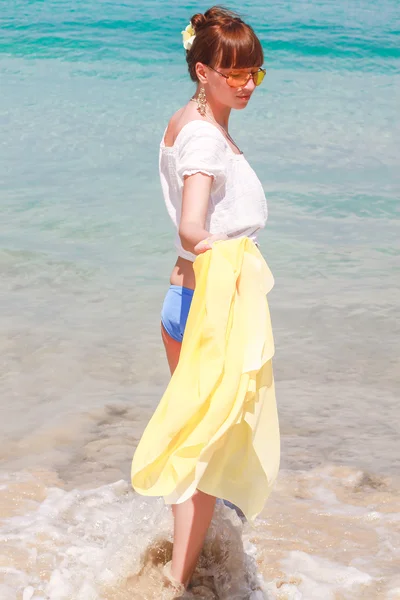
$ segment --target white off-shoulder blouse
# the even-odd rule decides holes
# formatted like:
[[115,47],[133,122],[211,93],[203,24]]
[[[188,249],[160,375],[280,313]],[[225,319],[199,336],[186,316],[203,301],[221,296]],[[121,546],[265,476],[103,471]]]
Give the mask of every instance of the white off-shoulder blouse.
[[264,227],[268,216],[266,198],[260,181],[243,154],[235,154],[221,131],[211,123],[199,120],[193,120],[184,125],[176,138],[174,145],[170,147],[165,146],[164,135],[160,145],[159,168],[162,189],[168,212],[177,230],[175,245],[179,256],[194,261],[197,256],[183,249],[178,233],[182,206],[182,194],[184,177],[200,172],[212,176],[213,180],[205,227],[211,234],[224,233],[230,238],[246,236],[257,242],[257,232]]

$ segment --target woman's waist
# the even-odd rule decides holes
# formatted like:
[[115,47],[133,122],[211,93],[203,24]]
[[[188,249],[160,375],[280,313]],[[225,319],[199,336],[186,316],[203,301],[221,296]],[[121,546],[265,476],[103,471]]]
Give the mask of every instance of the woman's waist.
[[[184,258],[183,256],[178,256],[177,260],[173,268],[170,278],[170,284],[179,286],[194,290],[196,282],[193,264],[193,260]],[[257,233],[260,228],[253,228],[248,230],[244,233],[240,231],[230,233],[227,239],[233,239],[241,237],[248,237],[254,242],[256,246],[259,246],[257,239]],[[211,230],[210,233],[214,233]]]
[[193,266],[193,262],[184,258],[179,256],[175,264],[170,277],[170,282],[172,285],[176,285],[188,288],[194,290],[195,288],[195,276]]

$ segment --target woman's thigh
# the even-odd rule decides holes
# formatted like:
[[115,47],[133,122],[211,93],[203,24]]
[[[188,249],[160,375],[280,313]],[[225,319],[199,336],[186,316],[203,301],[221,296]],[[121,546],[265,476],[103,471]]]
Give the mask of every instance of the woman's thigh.
[[165,329],[161,323],[161,332],[162,338],[166,352],[168,362],[171,374],[172,375],[178,365],[181,348],[181,343],[177,341],[168,334]]
[[193,290],[181,286],[171,285],[165,296],[161,313],[161,332],[171,373],[172,374],[175,370],[179,360],[184,333],[188,316],[190,309],[193,296]]

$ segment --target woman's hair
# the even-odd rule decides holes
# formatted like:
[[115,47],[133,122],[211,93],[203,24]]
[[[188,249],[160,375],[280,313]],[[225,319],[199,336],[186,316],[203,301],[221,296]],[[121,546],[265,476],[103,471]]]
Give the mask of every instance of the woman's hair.
[[247,24],[235,13],[220,6],[214,6],[203,14],[199,13],[194,15],[190,20],[196,36],[191,47],[186,53],[186,58],[191,79],[196,83],[197,79],[195,68],[197,61],[212,67],[239,69],[263,65],[264,57],[261,44],[252,27]]

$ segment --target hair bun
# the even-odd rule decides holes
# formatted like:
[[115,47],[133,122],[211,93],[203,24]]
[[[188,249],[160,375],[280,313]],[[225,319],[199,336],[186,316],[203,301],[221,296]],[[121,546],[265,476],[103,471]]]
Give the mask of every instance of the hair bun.
[[219,21],[242,21],[238,14],[233,11],[217,5],[212,7],[205,12],[204,16],[207,22],[208,21],[214,20]]
[[191,23],[195,31],[196,31],[205,24],[207,20],[204,14],[200,13],[196,13],[191,19]]
[[228,9],[226,9],[220,6],[213,6],[204,13],[205,14],[199,13],[195,14],[191,19],[191,23],[193,27],[196,32],[205,25],[211,22],[216,23],[228,22],[237,21],[242,22],[238,14]]

